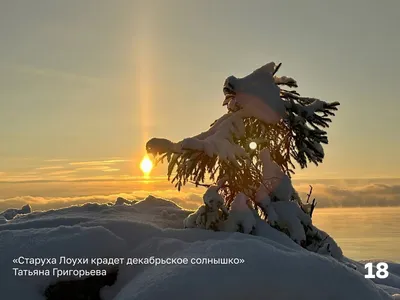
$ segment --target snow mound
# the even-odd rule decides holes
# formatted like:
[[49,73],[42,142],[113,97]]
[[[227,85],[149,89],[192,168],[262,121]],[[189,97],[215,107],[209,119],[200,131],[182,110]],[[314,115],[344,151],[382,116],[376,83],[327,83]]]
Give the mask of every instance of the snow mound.
[[[199,265],[195,267],[188,265],[172,265],[149,268],[126,285],[115,299],[124,300],[177,299],[185,299],[184,295],[192,291],[190,299],[244,299],[248,297],[252,299],[264,299],[268,295],[272,299],[355,299],[391,299],[386,293],[379,289],[371,282],[367,281],[357,273],[334,261],[285,248],[277,249],[267,242],[249,238],[241,238],[236,240],[234,236],[224,240],[210,241],[198,244],[184,245],[182,250],[175,252],[174,257],[204,257],[211,258],[223,256],[228,257],[241,257],[245,259],[245,264],[220,266]],[[182,282],[184,282],[184,290],[182,290]],[[177,242],[177,248],[182,245]],[[207,288],[201,290],[202,286]]]
[[[44,300],[44,290],[50,285],[69,278],[65,276],[57,278],[52,272],[53,268],[76,270],[81,269],[89,270],[100,269],[108,270],[113,266],[79,265],[63,265],[59,259],[62,255],[68,258],[125,258],[120,266],[116,284],[101,289],[102,300],[204,299],[213,300],[227,299],[316,300],[326,299],[335,300],[385,300],[400,299],[400,283],[400,265],[393,263],[389,264],[390,276],[385,279],[369,280],[364,278],[365,271],[363,263],[346,259],[346,263],[308,251],[292,241],[289,237],[266,224],[257,227],[259,236],[233,232],[217,232],[199,229],[182,229],[183,221],[190,213],[170,201],[150,196],[143,200],[129,205],[113,205],[89,203],[84,205],[22,215],[0,225],[0,287],[2,299],[23,300]],[[188,264],[125,264],[130,259],[152,258],[188,259]],[[57,263],[35,266],[15,263],[18,258],[55,258]],[[17,276],[15,268],[30,270],[50,270],[49,276]],[[221,259],[235,259],[235,263],[221,264],[202,263],[214,260],[221,263]]]

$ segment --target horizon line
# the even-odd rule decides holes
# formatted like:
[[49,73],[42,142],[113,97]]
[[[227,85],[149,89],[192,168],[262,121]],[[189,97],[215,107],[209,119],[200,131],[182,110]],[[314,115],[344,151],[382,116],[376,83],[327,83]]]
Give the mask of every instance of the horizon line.
[[[32,180],[0,181],[0,184],[11,184],[48,183],[57,183],[90,182],[107,182],[111,181],[116,182],[130,182],[128,181],[137,182],[157,182],[164,179],[169,183],[167,176],[159,176],[149,177],[139,176],[135,176],[132,178],[97,178],[89,179],[91,178],[57,180],[55,179],[44,179]],[[292,178],[292,181],[318,181],[341,180],[395,180],[400,180],[400,177],[353,177],[329,178],[323,177],[325,178]]]

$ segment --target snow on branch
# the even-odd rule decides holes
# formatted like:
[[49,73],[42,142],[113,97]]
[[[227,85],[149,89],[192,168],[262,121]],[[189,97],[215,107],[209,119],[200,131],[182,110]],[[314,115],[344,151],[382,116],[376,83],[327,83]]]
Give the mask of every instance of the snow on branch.
[[290,77],[282,76],[283,77],[274,76],[274,80],[276,85],[285,85],[289,87],[293,87],[296,88],[298,87],[297,82],[296,80]]
[[[168,176],[175,185],[179,189],[189,181],[200,183],[206,181],[206,175],[211,182],[215,182],[227,176],[228,187],[225,196],[232,200],[240,191],[252,198],[262,179],[262,165],[259,159],[260,152],[264,149],[268,149],[272,159],[288,177],[293,174],[297,163],[303,169],[311,162],[317,165],[322,162],[325,154],[322,144],[328,143],[326,130],[339,105],[338,101],[330,103],[316,98],[302,97],[294,90],[287,90],[282,87],[297,87],[297,81],[290,77],[275,75],[282,65],[273,63],[269,63],[242,78],[230,76],[225,80],[223,90],[225,97],[223,104],[227,106],[228,112],[213,123],[209,129],[197,135],[175,143],[165,139],[151,139],[146,146],[148,152],[158,156],[161,161],[167,157],[168,163]],[[257,149],[250,149],[249,144],[253,141],[257,143]]]
[[[324,151],[322,144],[328,144],[327,134],[324,129],[329,127],[332,117],[340,104],[336,102],[329,103],[316,98],[302,97],[294,90],[289,91],[280,86],[298,87],[296,79],[284,76],[280,77],[275,75],[281,66],[270,63],[241,79],[231,76],[226,79],[223,90],[225,95],[225,100],[223,104],[227,106],[229,111],[236,111],[240,110],[251,111],[249,105],[256,108],[254,110],[264,110],[264,113],[246,114],[245,124],[246,130],[245,136],[237,141],[242,147],[250,141],[255,141],[259,144],[259,149],[266,147],[270,150],[275,161],[289,174],[294,172],[296,162],[303,168],[307,167],[308,161],[317,165],[323,161]],[[265,106],[259,105],[260,101],[255,101],[253,97],[248,97],[244,100],[238,101],[237,97],[241,95],[245,91],[251,95],[257,94]],[[275,90],[270,87],[271,94],[266,95],[267,86],[272,84],[270,78],[273,78],[274,85],[280,92],[279,102],[275,96]],[[285,113],[281,111],[281,102],[285,108]],[[260,85],[263,81],[264,93]],[[269,118],[265,117],[269,111]],[[273,115],[274,111],[278,115]],[[280,121],[276,122],[282,116]]]

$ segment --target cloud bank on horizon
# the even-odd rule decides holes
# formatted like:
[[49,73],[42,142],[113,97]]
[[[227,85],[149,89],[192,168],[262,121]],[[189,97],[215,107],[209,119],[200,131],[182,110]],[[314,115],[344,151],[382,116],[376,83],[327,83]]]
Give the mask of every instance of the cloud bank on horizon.
[[[0,194],[0,211],[10,208],[18,208],[29,203],[34,210],[44,210],[83,204],[89,202],[103,203],[114,202],[117,197],[121,197],[131,200],[137,200],[145,198],[150,194],[159,197],[172,200],[183,208],[196,209],[202,201],[202,195],[205,190],[201,187],[187,186],[180,192],[174,189],[173,185],[164,178],[157,177],[148,181],[139,179],[113,180],[106,179],[69,181],[52,181],[17,183],[2,183]],[[294,180],[294,185],[304,199],[309,191],[309,185],[313,185],[313,196],[318,200],[318,207],[339,207],[396,206],[400,205],[400,179],[349,179],[305,180]]]

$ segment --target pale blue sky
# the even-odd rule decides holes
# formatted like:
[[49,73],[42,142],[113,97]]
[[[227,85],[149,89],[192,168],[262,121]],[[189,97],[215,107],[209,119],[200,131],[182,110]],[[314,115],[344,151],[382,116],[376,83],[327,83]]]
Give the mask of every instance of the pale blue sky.
[[[153,1],[91,0],[12,0],[0,2],[0,173],[4,179],[82,178],[105,175],[126,176],[139,175],[138,162],[143,154],[145,139],[155,136],[177,140],[200,132],[224,112],[222,101],[222,84],[228,75],[241,76],[270,61],[284,63],[279,74],[296,77],[302,94],[342,103],[329,132],[330,144],[326,149],[326,159],[324,165],[299,173],[304,177],[399,177],[400,136],[398,132],[399,99],[396,93],[400,77],[400,40],[398,32],[400,25],[400,2],[395,0],[300,1],[174,0]],[[111,159],[122,160],[96,169],[77,171],[71,162],[102,161]],[[66,159],[62,162],[47,161],[53,159]]]

